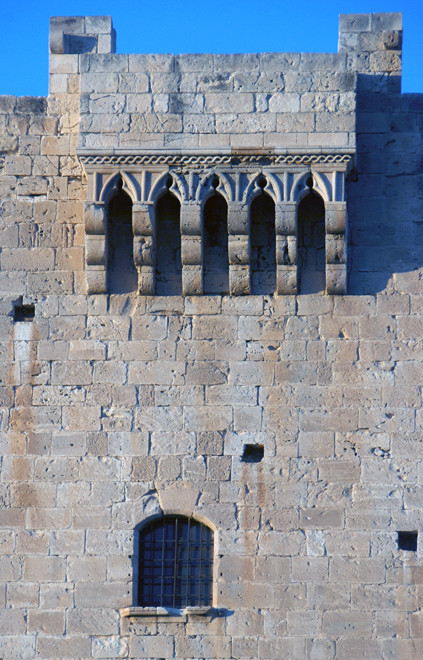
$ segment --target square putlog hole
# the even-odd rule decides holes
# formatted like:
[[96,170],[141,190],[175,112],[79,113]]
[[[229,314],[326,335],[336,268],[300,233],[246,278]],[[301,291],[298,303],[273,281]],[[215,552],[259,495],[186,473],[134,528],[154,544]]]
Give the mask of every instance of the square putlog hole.
[[264,446],[260,444],[245,444],[242,457],[242,462],[251,463],[258,463],[263,459],[264,455]]
[[398,534],[398,549],[401,550],[416,552],[417,548],[418,532],[416,531],[399,531]]
[[15,303],[14,308],[14,322],[32,322],[34,318],[35,314],[35,304],[25,304]]

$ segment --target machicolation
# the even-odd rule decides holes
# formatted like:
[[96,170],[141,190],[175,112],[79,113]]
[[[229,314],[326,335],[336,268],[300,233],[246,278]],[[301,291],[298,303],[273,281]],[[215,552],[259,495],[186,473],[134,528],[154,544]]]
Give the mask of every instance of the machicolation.
[[1,153],[0,158],[0,444],[0,657],[5,658],[97,658],[286,660],[420,659],[423,655],[423,95],[401,93],[402,17],[398,13],[341,15],[338,53],[293,53],[148,55],[117,54],[111,17],[53,17],[50,26],[50,84],[48,98],[0,96]]

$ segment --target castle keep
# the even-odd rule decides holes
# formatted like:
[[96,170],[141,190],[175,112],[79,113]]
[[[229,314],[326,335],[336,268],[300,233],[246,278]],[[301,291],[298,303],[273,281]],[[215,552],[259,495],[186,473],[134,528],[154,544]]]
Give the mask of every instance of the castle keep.
[[227,55],[117,55],[111,17],[54,17],[50,24],[50,90],[47,98],[0,96],[1,153],[0,158],[0,441],[1,445],[0,572],[0,656],[4,658],[97,658],[282,660],[409,659],[423,657],[423,279],[423,94],[401,94],[401,14],[341,15],[338,54],[270,53]]

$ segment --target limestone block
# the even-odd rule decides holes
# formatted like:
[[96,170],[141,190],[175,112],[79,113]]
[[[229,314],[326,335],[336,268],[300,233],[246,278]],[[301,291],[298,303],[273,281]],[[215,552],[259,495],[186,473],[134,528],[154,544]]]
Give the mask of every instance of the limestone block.
[[222,113],[232,112],[236,113],[241,112],[246,113],[254,111],[253,95],[246,93],[239,93],[234,94],[222,93],[212,93],[210,92],[205,94],[205,111],[217,114]]
[[230,266],[247,266],[249,261],[249,236],[234,235],[230,235],[228,242],[229,262]]
[[[80,129],[81,133],[109,133],[118,134],[122,132],[127,132],[129,128],[130,116],[126,115],[100,114],[82,114],[80,120]],[[61,144],[56,142],[60,139],[62,141],[66,138],[54,138],[54,142],[43,145],[43,140],[46,140],[47,138],[42,138],[42,153],[47,155],[51,153],[57,155],[69,153],[69,145],[65,151]],[[53,138],[48,138],[49,140],[53,140]]]
[[23,635],[13,635],[3,634],[0,639],[0,651],[4,657],[12,657],[16,653],[16,649],[19,648],[22,658],[29,658],[34,657],[36,645],[36,635],[31,635],[27,634]]
[[151,266],[142,266],[137,268],[138,272],[138,292],[142,295],[154,295],[155,289],[155,279],[154,270]]
[[47,636],[45,637],[40,635],[37,640],[37,652],[47,658],[71,657],[76,654],[82,657],[90,657],[91,653],[91,640],[85,636],[79,636],[73,635],[65,637],[63,636]]
[[152,268],[154,265],[154,256],[155,254],[153,244],[153,236],[134,236],[133,242],[133,246],[134,262],[136,266],[147,266]]
[[326,264],[346,264],[346,248],[345,244],[344,235],[340,234],[326,234],[325,244]]
[[[186,383],[190,385],[220,385],[227,382],[227,367],[218,362],[197,360],[194,364],[188,363],[186,369]],[[189,395],[189,390],[186,398],[182,397],[182,401],[186,404],[190,404]],[[194,391],[194,402],[199,403],[202,401],[198,398],[198,393]]]
[[30,581],[45,582],[55,582],[64,580],[65,572],[65,559],[58,557],[27,556],[25,559],[23,569],[23,578]]
[[193,339],[204,339],[208,340],[213,339],[237,339],[237,324],[235,318],[221,316],[217,317],[209,315],[202,315],[193,318]]
[[131,54],[129,57],[129,72],[174,72],[174,63],[175,59],[174,55],[166,54]]
[[153,227],[151,217],[151,207],[146,204],[134,203],[132,207],[132,224],[133,228],[134,236],[149,236],[153,234]]
[[184,271],[186,266],[201,266],[202,258],[202,243],[201,236],[191,236],[183,235],[181,239],[181,259]]
[[142,410],[136,411],[135,418],[135,428],[144,431],[164,431],[166,430],[181,431],[183,427],[182,407],[170,407],[146,407]]
[[396,71],[401,72],[401,55],[397,51],[389,50],[386,51],[380,51],[370,54],[370,70],[373,72],[383,72],[392,73]]
[[351,616],[348,618],[348,622],[345,621],[345,611],[335,612],[331,611],[323,614],[322,628],[325,634],[332,636],[339,636],[341,629],[343,635],[350,637],[358,637],[356,638],[370,637],[372,633],[372,625],[366,612],[351,612]]
[[69,82],[70,76],[66,73],[59,74],[50,74],[49,79],[49,94],[64,94],[68,93],[69,89]]
[[248,206],[243,205],[239,203],[234,202],[230,204],[228,212],[228,228],[229,234],[236,236],[237,235],[248,235]]
[[155,460],[151,457],[135,457],[132,462],[132,473],[131,478],[135,481],[151,481],[155,478],[156,474],[157,464]]
[[[156,101],[156,94],[154,97],[150,94],[142,93],[136,94],[127,94],[121,98],[126,99],[126,111],[129,113],[151,113],[153,109],[153,100]],[[154,103],[154,110],[157,112],[168,112],[168,103],[164,104],[162,100],[162,104]]]
[[276,260],[277,266],[295,266],[297,259],[297,243],[296,236],[292,236],[276,235]]
[[85,242],[86,256],[86,260],[87,266],[105,266],[107,258],[106,253],[106,241],[105,236],[95,236],[87,235]]
[[128,641],[122,637],[113,636],[109,637],[93,638],[93,643],[92,654],[93,658],[126,657],[128,654]]
[[117,612],[112,610],[106,613],[103,608],[80,608],[79,610],[70,610],[67,621],[67,632],[70,634],[77,633],[81,634],[86,633],[92,635],[110,635],[118,633],[118,626],[119,616]]
[[216,72],[246,71],[257,71],[258,73],[260,62],[258,54],[233,54],[227,55],[213,54],[214,70]]
[[296,266],[277,265],[277,290],[279,294],[284,295],[291,295],[297,293],[297,270]]
[[347,291],[347,273],[345,265],[338,265],[336,264],[330,265],[326,264],[326,293],[334,295],[345,295]]
[[231,295],[248,295],[250,292],[250,270],[249,266],[237,265],[229,265],[229,287]]
[[371,13],[371,29],[375,32],[381,32],[393,30],[402,30],[402,12],[385,12],[381,13]]
[[292,93],[275,93],[270,96],[269,101],[269,108],[270,112],[285,113],[295,113],[300,111],[300,95]]
[[370,31],[372,27],[371,20],[373,15],[369,13],[365,14],[341,14],[339,18],[339,27],[341,33],[348,32],[357,32]]
[[216,131],[219,133],[244,134],[268,133],[276,131],[276,113],[245,113],[235,114],[222,114],[216,115]]
[[47,136],[43,136],[41,140],[41,155],[52,156],[69,155],[70,151],[70,140],[69,136],[57,136],[53,137]]
[[339,509],[305,509],[300,511],[300,524],[302,528],[316,528],[320,529],[333,528],[343,528],[344,524],[344,517],[343,510]]
[[28,615],[28,632],[43,633],[55,635],[59,635],[64,634],[65,626],[65,620],[64,611],[49,611],[29,610]]
[[89,94],[100,90],[105,93],[114,93],[118,91],[118,82],[119,78],[117,73],[110,72],[108,73],[93,73],[82,73],[80,76],[80,89],[81,95],[85,94]]
[[173,639],[164,635],[147,635],[143,636],[132,636],[130,640],[130,655],[135,658],[150,657],[171,657],[173,653]]
[[131,132],[135,132],[135,138],[137,141],[137,131],[141,134],[146,133],[180,133],[182,130],[182,116],[178,114],[167,112],[160,112],[158,110],[152,113],[138,114],[138,113],[130,115],[131,121]]
[[[1,580],[5,582],[14,582],[22,578],[22,562],[16,557],[9,557],[5,556],[0,558],[0,572]],[[15,510],[12,509],[12,515]]]
[[331,203],[325,202],[325,222],[326,232],[330,234],[344,234],[346,227],[346,203]]
[[[149,76],[144,73],[121,73],[118,77],[118,91],[121,93],[125,93],[136,94],[149,92]],[[152,92],[159,91],[165,91],[161,89],[155,90],[153,83],[153,77],[151,77],[151,82]]]
[[8,586],[8,590],[6,603],[8,608],[31,607],[37,607],[39,600],[39,593],[40,589],[38,584],[30,583],[32,584],[12,584]]
[[203,431],[220,431],[229,427],[232,422],[232,410],[230,406],[218,406],[197,408],[190,406],[186,406],[184,412],[184,425],[186,430]]
[[75,603],[77,607],[97,608],[99,607],[104,608],[105,602],[112,608],[127,606],[130,602],[132,587],[125,582],[102,582],[81,582],[76,584],[75,589]]
[[275,220],[276,234],[285,235],[295,235],[296,231],[296,203],[281,202],[276,204],[275,215]]
[[99,294],[107,292],[107,280],[106,273],[104,267],[100,266],[95,267],[89,266],[91,267],[87,267],[86,273],[87,285],[87,292],[90,294]]

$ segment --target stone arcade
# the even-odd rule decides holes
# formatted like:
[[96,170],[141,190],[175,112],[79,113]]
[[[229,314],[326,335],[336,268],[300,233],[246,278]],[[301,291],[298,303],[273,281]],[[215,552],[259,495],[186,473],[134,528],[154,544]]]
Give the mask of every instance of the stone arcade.
[[0,656],[4,658],[137,658],[301,660],[417,658],[423,657],[423,343],[423,95],[401,94],[401,14],[341,15],[337,54],[117,55],[111,17],[54,17],[50,26],[50,92],[48,98],[0,97],[1,146],[0,167],[1,360]]

